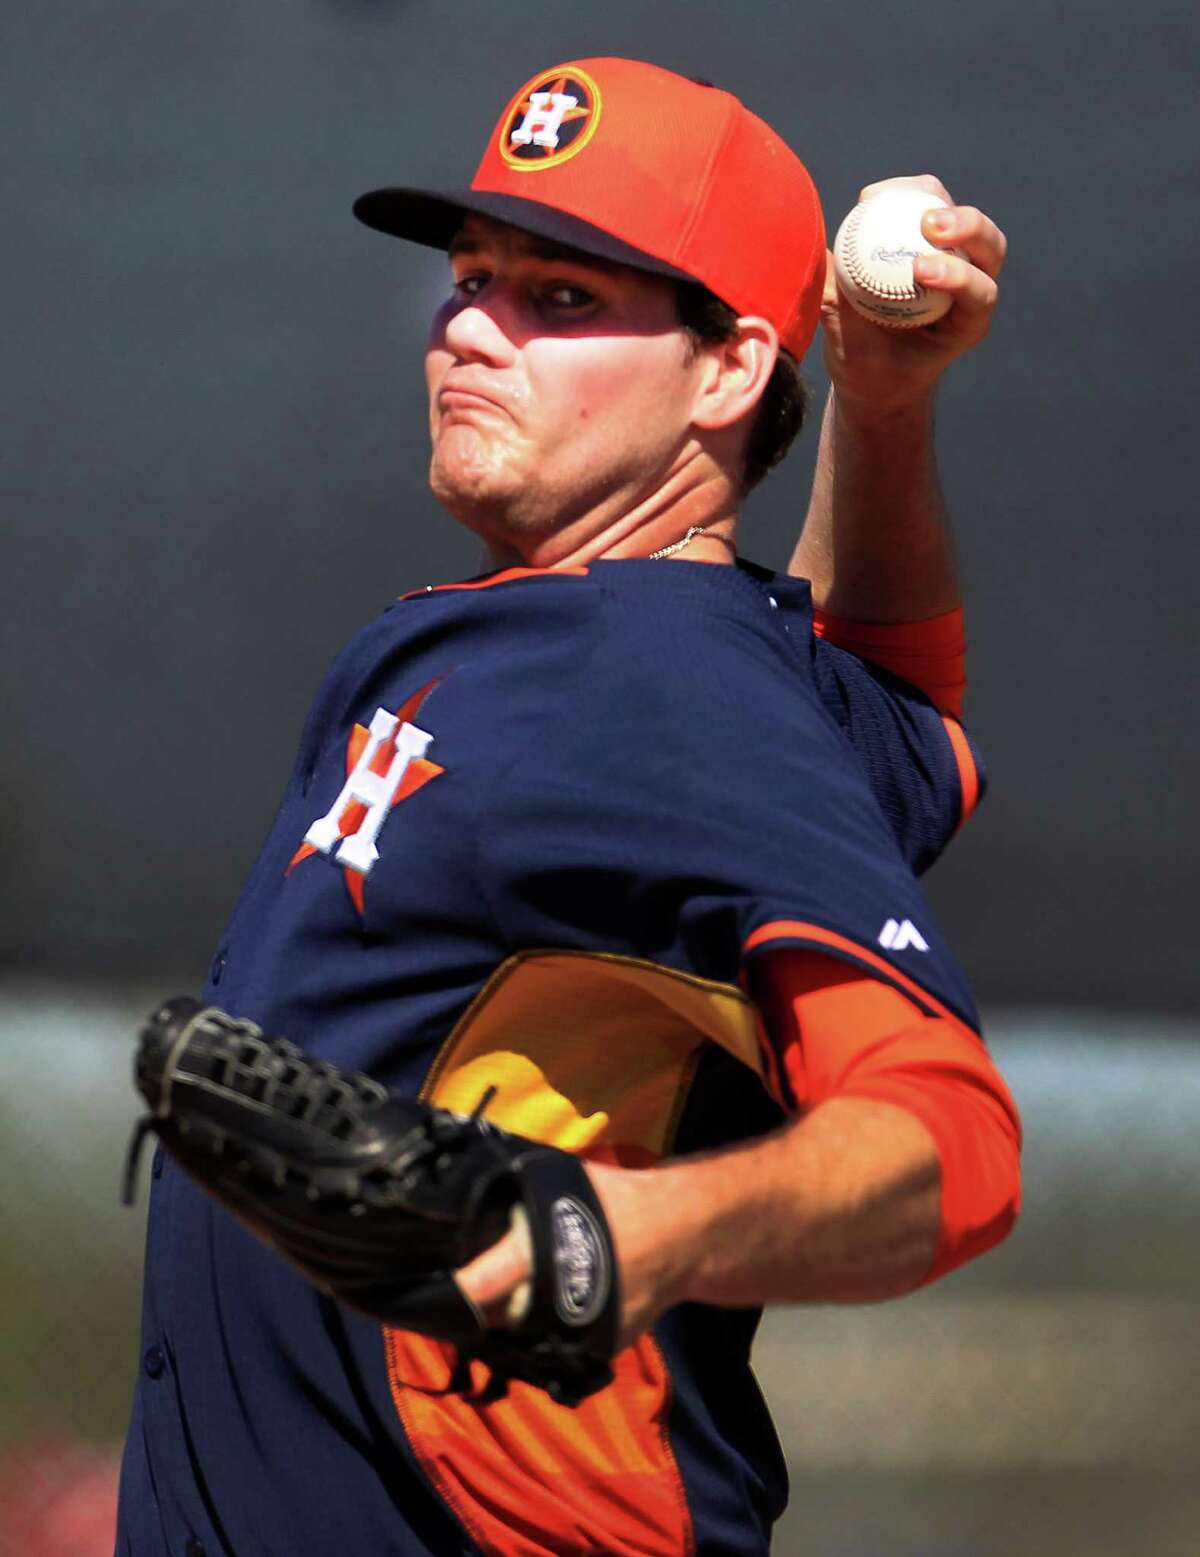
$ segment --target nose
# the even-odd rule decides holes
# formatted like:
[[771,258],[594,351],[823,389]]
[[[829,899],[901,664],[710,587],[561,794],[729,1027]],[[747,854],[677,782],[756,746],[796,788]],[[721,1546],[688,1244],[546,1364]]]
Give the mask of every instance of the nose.
[[485,290],[451,313],[444,326],[444,338],[447,349],[462,360],[479,361],[502,367],[512,360],[515,349],[511,334],[505,327],[503,301],[495,292],[495,284],[491,283]]

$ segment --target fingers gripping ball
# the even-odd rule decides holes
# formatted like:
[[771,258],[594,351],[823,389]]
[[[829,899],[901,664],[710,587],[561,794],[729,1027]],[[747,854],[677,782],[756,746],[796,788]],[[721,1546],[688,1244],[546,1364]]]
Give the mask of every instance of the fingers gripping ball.
[[[490,1092],[469,1118],[393,1094],[371,1078],[313,1058],[287,1040],[266,1037],[258,1027],[185,997],[161,1005],[141,1030],[134,1079],[151,1112],[136,1129],[127,1164],[125,1198],[131,1200],[139,1144],[149,1131],[193,1181],[290,1262],[318,1289],[373,1319],[455,1344],[459,1359],[448,1390],[471,1391],[470,1362],[480,1359],[491,1373],[483,1398],[500,1398],[511,1379],[522,1379],[572,1407],[611,1381],[619,1312],[616,1263],[606,1218],[581,1162],[571,1154],[501,1131],[481,1116]],[[488,1329],[452,1274],[502,1237],[514,1220],[524,1225],[532,1251],[532,1274],[507,1330]]]
[[909,329],[933,323],[949,309],[952,300],[948,293],[930,290],[914,280],[913,259],[929,254],[950,253],[965,257],[959,249],[938,248],[927,241],[920,228],[925,211],[946,206],[946,202],[928,191],[915,188],[885,189],[856,205],[843,222],[835,238],[833,254],[839,289],[857,312],[876,323],[891,328]]

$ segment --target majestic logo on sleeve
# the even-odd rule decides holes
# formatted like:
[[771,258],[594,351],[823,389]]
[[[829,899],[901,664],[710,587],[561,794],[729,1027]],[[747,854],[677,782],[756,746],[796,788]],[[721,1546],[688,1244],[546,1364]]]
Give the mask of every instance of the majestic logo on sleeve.
[[287,868],[287,873],[309,856],[320,852],[342,866],[348,891],[360,916],[363,912],[363,882],[379,858],[378,837],[391,809],[445,770],[425,757],[434,737],[413,723],[421,704],[436,684],[434,680],[409,699],[393,714],[379,707],[368,728],[356,723],[347,743],[345,783],[328,812],[313,822]]
[[907,918],[901,922],[889,917],[878,937],[878,944],[891,951],[901,951],[911,948],[921,952],[929,952],[929,945],[914,924]]
[[579,153],[593,137],[600,118],[601,102],[599,90],[591,77],[577,67],[569,66],[542,73],[520,90],[501,121],[499,151],[506,165],[522,171],[541,170],[558,164]]

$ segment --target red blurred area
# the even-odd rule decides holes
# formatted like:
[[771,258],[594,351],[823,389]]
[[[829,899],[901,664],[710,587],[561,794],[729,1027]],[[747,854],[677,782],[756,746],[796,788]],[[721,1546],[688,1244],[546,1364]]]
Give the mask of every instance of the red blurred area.
[[0,1552],[22,1557],[112,1557],[115,1540],[119,1454],[116,1450],[56,1438],[18,1446],[0,1455]]

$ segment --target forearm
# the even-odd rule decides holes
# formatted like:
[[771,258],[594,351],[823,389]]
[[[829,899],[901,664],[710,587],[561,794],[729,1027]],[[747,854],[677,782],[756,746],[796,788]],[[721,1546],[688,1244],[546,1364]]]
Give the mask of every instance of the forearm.
[[628,1230],[627,1249],[618,1241],[618,1259],[634,1290],[642,1286],[642,1265],[660,1267],[649,1284],[672,1302],[695,1301],[735,1307],[786,1302],[861,1302],[897,1296],[918,1286],[932,1265],[939,1231],[939,1169],[935,1144],[921,1123],[898,1107],[871,1099],[833,1098],[766,1137],[712,1153],[678,1159],[631,1177],[611,1192],[637,1195],[638,1217],[617,1216],[617,1225]]
[[[934,1141],[920,1121],[900,1107],[867,1098],[832,1098],[772,1133],[729,1148],[669,1160],[651,1169],[629,1170],[593,1164],[590,1171],[612,1231],[622,1290],[622,1345],[647,1329],[663,1311],[681,1302],[700,1302],[733,1307],[798,1302],[850,1303],[883,1300],[913,1290],[928,1275],[938,1246],[940,1221],[939,1159]],[[460,1283],[492,1323],[503,1324],[510,1296],[528,1276],[530,1249],[526,1240],[513,1232],[458,1273]]]
[[952,610],[961,602],[950,534],[935,462],[933,392],[888,409],[847,407],[832,389],[825,407],[809,511],[789,566],[790,573],[812,580],[814,605],[860,623],[917,622]]
[[1004,260],[1007,241],[995,223],[975,207],[955,205],[943,184],[927,175],[886,180],[863,189],[860,199],[896,186],[919,188],[947,204],[924,217],[921,232],[933,247],[955,250],[917,260],[913,273],[923,286],[947,293],[953,306],[936,324],[913,330],[888,330],[860,317],[842,298],[830,269],[822,312],[826,363],[835,392],[826,408],[810,510],[790,565],[792,573],[812,578],[816,605],[852,621],[881,624],[919,621],[944,614],[959,606],[959,591],[934,458],[933,399],[939,381],[949,364],[987,336],[998,295],[996,280]]
[[[806,948],[772,949],[750,964],[750,985],[780,1062],[780,1094],[795,1111],[787,1123],[767,1135],[635,1169],[591,1161],[588,1169],[612,1231],[621,1283],[623,1344],[651,1326],[662,1312],[683,1301],[740,1307],[785,1302],[868,1302],[901,1295],[984,1253],[1008,1234],[1020,1206],[1020,1124],[1015,1104],[979,1037],[954,1019],[923,1016],[902,992],[850,966],[838,966]],[[508,1297],[529,1272],[529,1248],[512,1233],[458,1274],[461,1285],[494,1322],[502,1322]]]

